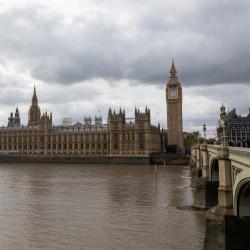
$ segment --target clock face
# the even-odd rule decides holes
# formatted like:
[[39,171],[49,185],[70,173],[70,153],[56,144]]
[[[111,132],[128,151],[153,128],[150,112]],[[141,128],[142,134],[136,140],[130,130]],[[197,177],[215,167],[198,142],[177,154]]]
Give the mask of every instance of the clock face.
[[176,90],[172,90],[174,91],[171,91],[171,95],[172,97],[176,97],[177,93],[176,94]]
[[174,99],[178,98],[178,94],[177,89],[172,89],[174,88],[170,89],[172,88],[169,89],[169,94],[168,94],[170,99]]

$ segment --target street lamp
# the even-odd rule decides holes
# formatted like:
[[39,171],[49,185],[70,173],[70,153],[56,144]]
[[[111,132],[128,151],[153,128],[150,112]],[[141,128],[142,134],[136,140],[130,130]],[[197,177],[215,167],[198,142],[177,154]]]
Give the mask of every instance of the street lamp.
[[197,144],[200,144],[200,132],[198,130],[197,139]]
[[227,145],[226,132],[226,114],[224,105],[222,104],[221,108],[220,109],[221,112],[220,117],[220,124],[222,128],[223,133],[222,138],[222,145],[225,146],[229,146]]
[[206,124],[204,122],[203,126],[204,140],[204,145],[206,142]]

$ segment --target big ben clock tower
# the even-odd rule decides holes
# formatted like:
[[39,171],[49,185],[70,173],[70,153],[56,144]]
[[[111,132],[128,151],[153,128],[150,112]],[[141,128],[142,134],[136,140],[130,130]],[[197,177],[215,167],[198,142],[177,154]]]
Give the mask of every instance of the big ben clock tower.
[[177,153],[185,154],[184,153],[183,128],[182,119],[182,88],[178,78],[176,69],[175,68],[174,62],[173,60],[172,65],[170,71],[170,75],[169,80],[166,87],[166,91],[167,113],[167,118],[168,140],[168,145],[176,145],[177,147]]

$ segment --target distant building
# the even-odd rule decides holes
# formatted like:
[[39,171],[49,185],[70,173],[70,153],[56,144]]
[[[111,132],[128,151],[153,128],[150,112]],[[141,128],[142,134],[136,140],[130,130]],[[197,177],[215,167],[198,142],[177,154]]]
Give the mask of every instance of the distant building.
[[147,107],[143,113],[139,109],[135,109],[135,115],[133,120],[126,118],[125,111],[120,109],[117,113],[109,108],[107,123],[103,125],[101,116],[96,116],[93,124],[90,116],[84,118],[84,124],[78,122],[72,125],[72,118],[64,118],[61,126],[52,126],[52,113],[48,114],[46,112],[41,114],[35,87],[28,115],[28,122],[27,126],[20,126],[19,112],[17,108],[15,115],[11,112],[8,122],[8,126],[0,128],[0,152],[6,152],[17,151],[23,154],[37,156],[45,155],[48,156],[62,156],[66,155],[79,156],[148,156],[152,153],[161,151],[161,141],[160,128],[151,125],[150,111]]
[[[232,109],[230,112],[226,113],[224,105],[222,105],[220,109],[221,110],[221,114],[225,116],[225,136],[227,141],[230,146],[246,146],[250,147],[250,109],[249,107],[249,112],[247,116],[242,117],[244,116],[239,115],[236,113],[236,109]],[[221,121],[219,119],[217,129],[217,130],[218,139],[221,143],[223,139],[223,130]]]
[[61,126],[63,127],[67,127],[72,126],[73,123],[72,118],[64,118],[63,117]]

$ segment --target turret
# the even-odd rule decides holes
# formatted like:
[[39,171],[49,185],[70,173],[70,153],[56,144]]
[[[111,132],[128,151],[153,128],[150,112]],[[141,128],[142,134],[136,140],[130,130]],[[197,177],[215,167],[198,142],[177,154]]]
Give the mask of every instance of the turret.
[[28,122],[28,126],[34,126],[39,125],[40,119],[40,109],[38,105],[38,101],[36,93],[36,89],[34,85],[34,90],[32,100],[32,102],[29,112]]
[[146,105],[145,112],[141,112],[139,109],[135,108],[135,120],[146,120],[150,121],[150,110]]
[[47,113],[47,111],[43,113],[40,118],[40,124],[41,128],[47,129],[52,127],[52,114],[51,112],[49,116]]
[[114,121],[120,121],[124,123],[125,123],[125,110],[123,110],[120,108],[118,113],[116,113],[115,109],[113,112],[110,107],[108,114],[108,119],[109,121],[113,120]]
[[100,126],[102,125],[102,117],[100,116],[95,116],[95,125]]
[[85,116],[84,119],[84,125],[86,126],[90,126],[92,123],[91,117],[89,116]]
[[15,114],[15,118],[19,118],[19,111],[17,106]]
[[13,123],[14,119],[13,117],[13,113],[11,111],[9,118],[8,119],[8,123],[7,127],[13,127]]
[[20,119],[18,107],[16,109],[14,121],[15,122],[15,126],[19,127],[20,125]]
[[111,108],[109,108],[108,115],[108,119],[111,118],[112,114],[112,112]]
[[15,115],[13,115],[13,112],[11,112],[9,117],[8,119],[8,123],[7,127],[9,127],[10,129],[10,127],[14,128],[15,126],[15,128],[20,127],[20,122],[19,111],[17,107],[16,110]]

